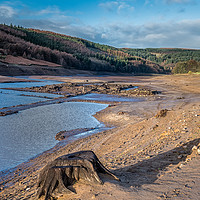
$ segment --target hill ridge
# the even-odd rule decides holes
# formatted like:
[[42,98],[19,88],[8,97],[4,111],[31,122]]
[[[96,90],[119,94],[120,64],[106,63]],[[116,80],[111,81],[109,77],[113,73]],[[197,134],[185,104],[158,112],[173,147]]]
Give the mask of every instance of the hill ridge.
[[88,40],[54,32],[30,28],[25,28],[17,26],[0,24],[0,55],[2,60],[6,55],[21,56],[27,59],[35,59],[42,60],[58,64],[67,69],[76,69],[98,71],[118,72],[129,73],[163,73],[170,72],[174,67],[177,62],[191,60],[200,61],[200,50],[193,50],[161,48],[134,49],[130,48],[118,48],[107,45],[92,42]]

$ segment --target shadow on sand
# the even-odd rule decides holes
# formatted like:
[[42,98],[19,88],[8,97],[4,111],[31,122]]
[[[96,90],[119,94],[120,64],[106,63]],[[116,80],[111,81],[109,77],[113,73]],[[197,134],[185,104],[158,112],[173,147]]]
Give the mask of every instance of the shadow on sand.
[[137,187],[141,186],[145,184],[152,184],[158,179],[160,171],[167,171],[167,167],[171,165],[176,165],[186,160],[187,156],[192,154],[192,148],[200,143],[200,138],[199,138],[186,143],[179,147],[173,149],[169,151],[158,155],[150,159],[147,159],[137,163],[137,164],[132,165],[113,171],[113,173],[117,175],[121,180],[121,181],[125,187],[135,186]]

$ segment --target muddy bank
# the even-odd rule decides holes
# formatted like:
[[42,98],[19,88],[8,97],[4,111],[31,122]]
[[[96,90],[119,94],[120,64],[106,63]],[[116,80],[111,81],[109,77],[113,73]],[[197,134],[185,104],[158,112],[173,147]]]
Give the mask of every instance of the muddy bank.
[[21,78],[19,78],[4,76],[0,75],[0,83],[8,83],[23,82],[34,82],[34,79],[33,81]]
[[71,131],[66,131],[66,130],[58,132],[55,137],[56,140],[61,141],[66,139],[70,137],[71,136],[78,135],[82,133],[90,131],[96,129],[94,128],[78,128],[80,129],[69,130]]
[[31,62],[30,65],[26,65],[22,63],[24,62],[20,62],[17,64],[7,63],[0,61],[0,75],[7,76],[42,76],[40,75],[47,76],[70,76],[83,75],[87,76],[102,75],[102,74],[105,75],[105,74],[110,75],[116,75],[116,73],[96,71],[91,71],[72,69],[67,69],[54,63],[49,64],[48,62],[43,61],[43,63],[37,62]]
[[21,76],[40,75],[49,75],[53,76],[53,75],[57,76],[70,75],[82,74],[86,74],[87,72],[76,70],[70,69],[66,69],[62,67],[49,66],[45,65],[41,65],[37,64],[28,66],[29,65],[17,64],[12,64],[0,62],[0,74],[4,76]]
[[[49,98],[51,97],[41,96],[41,98],[47,98],[52,100],[43,101],[29,104],[25,105],[19,105],[10,107],[0,108],[0,116],[4,116],[17,113],[17,112],[34,107],[51,104],[56,103],[60,103],[73,101],[82,102],[105,103],[107,104],[120,103],[121,101],[125,101],[125,99],[123,100],[119,97],[129,97],[127,98],[140,97],[154,96],[157,94],[161,93],[161,92],[147,88],[143,86],[134,86],[133,84],[120,82],[116,83],[113,81],[112,83],[104,81],[102,82],[88,82],[88,80],[85,80],[84,83],[75,83],[71,82],[59,84],[49,85],[39,87],[17,88],[2,88],[8,90],[12,90],[32,92],[43,93],[48,93],[62,95],[65,97]],[[91,94],[93,93],[97,94],[114,95],[112,100],[112,96],[109,96],[108,100],[102,100],[107,98],[106,97],[101,100],[101,98],[98,99],[98,97],[93,99],[82,98],[78,99],[78,98],[73,99],[72,97],[76,97],[87,94]],[[38,96],[22,94],[21,96],[40,97]],[[138,99],[139,102],[143,99]],[[114,100],[114,96],[117,98]]]
[[[160,91],[156,91],[142,86],[138,87],[130,83],[126,83],[123,81],[118,81],[119,83],[112,81],[107,81],[105,80],[100,81],[94,77],[77,77],[73,79],[68,77],[55,78],[57,77],[49,77],[51,78],[44,77],[53,80],[57,80],[61,79],[64,81],[69,80],[67,81],[73,80],[73,82],[69,82],[64,84],[48,85],[43,87],[21,88],[23,89],[17,88],[4,88],[10,90],[17,90],[33,92],[43,92],[55,94],[63,95],[67,98],[74,97],[80,95],[89,94],[91,93],[104,94],[120,96],[128,97],[143,96],[152,96],[156,94],[160,93]],[[23,108],[32,106],[43,105],[40,102],[27,105],[22,105],[6,108],[1,109],[1,116],[6,116],[4,115],[15,113],[18,111],[23,110]],[[77,99],[77,101],[93,102],[104,103],[104,102],[109,103],[113,100],[106,100],[106,101],[99,99],[94,99],[96,100],[90,99]],[[37,96],[29,94],[23,94],[20,96],[37,97],[43,98],[54,99],[53,98],[42,96],[37,95]],[[3,77],[4,81],[6,81],[6,77]],[[10,77],[7,77],[7,81],[9,81]],[[79,80],[83,81],[80,83],[78,83]],[[120,102],[120,98],[119,100],[114,100]],[[60,103],[64,101],[61,99]],[[36,78],[35,76],[30,78]],[[101,79],[103,77],[97,77]],[[70,101],[74,101],[72,98]],[[49,104],[49,101],[45,103]]]
[[0,116],[7,116],[5,115],[15,114],[19,112],[20,111],[21,111],[32,108],[40,106],[53,104],[58,103],[60,103],[67,102],[66,98],[61,97],[59,98],[55,98],[51,100],[37,102],[28,104],[20,105],[12,106],[8,107],[0,108]]
[[[75,200],[79,199],[83,200],[88,199],[108,199],[112,200],[117,199],[151,199],[199,199],[200,172],[199,168],[200,162],[199,152],[200,146],[200,105],[199,76],[159,76],[157,77],[141,77],[137,85],[151,85],[152,90],[162,91],[161,98],[155,97],[150,97],[148,101],[140,102],[125,102],[111,106],[96,114],[95,117],[102,122],[116,126],[116,128],[109,130],[81,139],[62,147],[57,147],[42,154],[19,166],[11,172],[1,173],[1,177],[0,186],[1,190],[0,195],[1,199],[34,199],[37,189],[36,184],[39,172],[48,162],[53,160],[59,156],[81,150],[93,150],[97,155],[103,164],[121,179],[120,183],[113,181],[104,178],[104,185],[90,185],[79,183],[73,185],[78,194],[65,194],[57,199],[61,200],[68,199]],[[158,111],[167,109],[165,116]]]
[[[70,96],[74,96],[87,94],[91,93],[104,94],[116,95],[129,97],[138,96],[144,96],[153,95],[161,93],[160,91],[152,90],[145,87],[140,86],[140,87],[133,85],[129,83],[116,83],[113,81],[112,83],[108,82],[103,82],[87,83],[87,79],[85,83],[66,83],[60,84],[48,85],[40,87],[22,88],[17,89],[15,90],[27,91],[36,92],[49,93],[58,94],[62,94],[68,97]],[[9,89],[13,89],[15,88],[11,88]]]

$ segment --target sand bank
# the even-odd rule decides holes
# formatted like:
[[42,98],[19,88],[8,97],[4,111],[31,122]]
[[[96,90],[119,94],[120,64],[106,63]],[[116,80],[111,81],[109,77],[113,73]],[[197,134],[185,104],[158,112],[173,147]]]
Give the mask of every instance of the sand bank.
[[[78,194],[63,194],[59,199],[83,200],[90,199],[107,199],[111,200],[118,199],[122,200],[129,199],[199,199],[200,173],[200,157],[199,153],[200,149],[200,90],[199,92],[200,79],[200,75],[183,76],[162,76],[140,77],[115,77],[115,81],[127,81],[136,83],[162,92],[161,94],[149,97],[147,101],[141,102],[126,102],[115,104],[96,114],[95,117],[106,124],[116,126],[116,128],[99,133],[63,146],[58,146],[19,166],[12,171],[1,174],[0,185],[1,190],[0,195],[0,199],[34,199],[36,192],[36,184],[38,175],[40,171],[48,162],[53,160],[57,157],[65,154],[81,150],[93,150],[97,155],[102,163],[122,180],[120,183],[116,181],[104,179],[104,185],[85,185],[78,183],[73,186]],[[168,109],[166,116],[156,117],[156,114],[162,109]],[[112,77],[103,77],[102,79],[107,80]]]

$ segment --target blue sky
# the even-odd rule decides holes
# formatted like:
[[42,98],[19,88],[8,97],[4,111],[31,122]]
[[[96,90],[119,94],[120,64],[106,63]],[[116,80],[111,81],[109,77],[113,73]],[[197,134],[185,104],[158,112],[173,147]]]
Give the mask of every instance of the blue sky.
[[37,0],[22,0],[16,1],[14,0],[0,1],[0,23],[12,24],[52,31],[82,38],[96,42],[111,45],[117,47],[148,48],[146,47],[166,47],[189,48],[200,48],[200,0],[110,0]]

